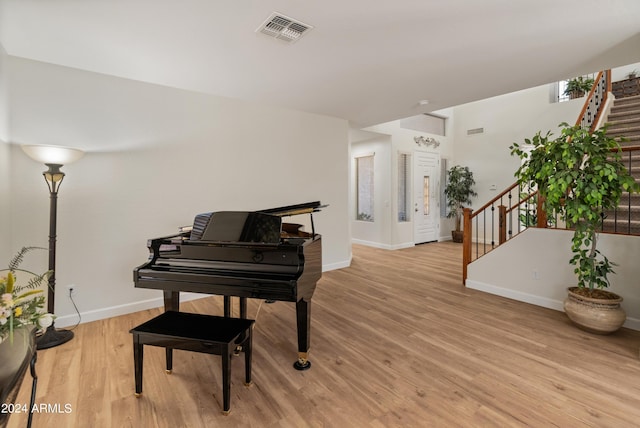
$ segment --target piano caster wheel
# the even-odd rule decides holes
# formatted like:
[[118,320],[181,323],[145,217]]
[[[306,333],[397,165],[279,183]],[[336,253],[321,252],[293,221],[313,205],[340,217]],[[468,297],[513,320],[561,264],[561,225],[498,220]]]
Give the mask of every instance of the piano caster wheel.
[[307,360],[302,360],[304,361],[298,360],[293,364],[293,366],[296,370],[301,371],[308,370],[311,366],[311,362]]
[[168,374],[172,374],[172,370],[165,370],[165,373]]
[[250,387],[253,386],[253,382],[244,382],[244,384],[246,387]]
[[230,410],[225,410],[227,411],[223,411],[221,412],[224,416],[228,416],[230,412]]
[[276,301],[271,299],[267,299],[266,301],[265,299],[265,303],[270,304],[272,304],[276,302]]
[[134,393],[134,395],[136,398],[140,398],[142,395],[142,393],[136,393],[138,392]]

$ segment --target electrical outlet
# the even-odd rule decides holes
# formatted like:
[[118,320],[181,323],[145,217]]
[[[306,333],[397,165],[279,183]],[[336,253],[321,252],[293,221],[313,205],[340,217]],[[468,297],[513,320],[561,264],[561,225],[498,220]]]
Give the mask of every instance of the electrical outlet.
[[77,291],[77,286],[73,284],[71,284],[67,286],[68,294],[69,297],[74,296],[76,295]]

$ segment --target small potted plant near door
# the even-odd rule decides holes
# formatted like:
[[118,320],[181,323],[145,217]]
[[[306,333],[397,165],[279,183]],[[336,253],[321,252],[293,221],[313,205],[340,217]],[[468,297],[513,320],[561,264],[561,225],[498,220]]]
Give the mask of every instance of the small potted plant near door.
[[567,85],[564,92],[564,95],[568,95],[571,99],[579,98],[583,96],[590,91],[594,83],[594,78],[580,76],[575,78],[574,78],[567,81]]
[[601,334],[612,333],[622,326],[627,317],[620,305],[622,298],[613,292],[605,290],[610,284],[608,276],[616,265],[597,249],[597,245],[604,212],[618,207],[622,191],[637,192],[640,188],[621,161],[618,141],[606,135],[606,126],[591,133],[586,129],[561,123],[562,131],[558,138],[553,139],[550,132],[543,136],[539,132],[530,140],[524,140],[531,150],[516,144],[511,145],[511,154],[519,156],[524,162],[515,174],[520,184],[537,187],[549,219],[556,215],[574,230],[571,246],[573,257],[569,260],[578,279],[577,286],[569,287],[564,309],[571,321],[584,330]]
[[451,218],[455,218],[455,230],[452,230],[452,237],[453,241],[459,243],[463,242],[463,233],[461,229],[461,221],[463,214],[463,209],[465,204],[471,204],[471,198],[478,195],[473,189],[475,182],[473,175],[469,168],[457,165],[450,168],[447,172],[447,182],[444,192],[447,199],[447,205],[449,209],[447,217]]

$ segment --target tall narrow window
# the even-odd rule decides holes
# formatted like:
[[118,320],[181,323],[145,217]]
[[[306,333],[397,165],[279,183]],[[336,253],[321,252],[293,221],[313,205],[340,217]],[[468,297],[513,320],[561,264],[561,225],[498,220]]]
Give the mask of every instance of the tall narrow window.
[[423,179],[423,215],[428,216],[430,213],[430,177],[428,176],[424,176]]
[[398,222],[406,222],[410,221],[410,188],[409,184],[410,176],[410,169],[409,167],[411,159],[409,154],[400,153],[398,157]]
[[356,158],[357,196],[356,194],[357,207],[356,218],[357,220],[374,222],[374,155]]

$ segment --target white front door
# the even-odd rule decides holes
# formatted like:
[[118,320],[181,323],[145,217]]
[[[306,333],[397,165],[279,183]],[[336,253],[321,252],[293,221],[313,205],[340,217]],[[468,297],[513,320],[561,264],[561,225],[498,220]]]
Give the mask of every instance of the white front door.
[[414,152],[414,187],[414,244],[437,241],[439,229],[439,196],[440,185],[439,181],[440,173],[440,159],[438,154],[419,152]]

